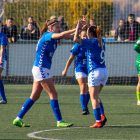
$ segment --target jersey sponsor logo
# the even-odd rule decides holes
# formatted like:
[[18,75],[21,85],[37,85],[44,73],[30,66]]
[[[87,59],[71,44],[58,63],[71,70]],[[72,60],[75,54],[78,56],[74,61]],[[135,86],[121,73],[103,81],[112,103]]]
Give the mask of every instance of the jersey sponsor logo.
[[83,64],[87,64],[87,59],[83,59]]

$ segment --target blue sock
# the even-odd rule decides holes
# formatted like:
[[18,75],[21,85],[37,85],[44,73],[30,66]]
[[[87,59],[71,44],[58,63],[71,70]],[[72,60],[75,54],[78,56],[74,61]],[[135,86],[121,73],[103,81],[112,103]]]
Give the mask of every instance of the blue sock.
[[80,94],[80,100],[82,108],[83,109],[81,110],[86,109],[86,95],[82,94],[81,96]]
[[86,94],[86,99],[87,97],[86,101],[87,99],[86,104],[86,106],[87,108],[88,104],[90,98],[90,94]]
[[100,108],[95,108],[97,109],[93,109],[93,111],[96,121],[101,121],[101,119]]
[[3,100],[7,101],[4,90],[4,86],[2,80],[0,80],[0,94]]
[[100,110],[101,116],[104,112],[104,108],[102,103],[98,103],[100,104]]
[[59,107],[58,100],[51,99],[50,101],[51,105],[53,111],[57,121],[63,120],[62,119],[61,113]]
[[22,108],[17,117],[21,118],[21,120],[26,113],[32,106],[34,103],[34,101],[29,98],[28,98],[23,105]]

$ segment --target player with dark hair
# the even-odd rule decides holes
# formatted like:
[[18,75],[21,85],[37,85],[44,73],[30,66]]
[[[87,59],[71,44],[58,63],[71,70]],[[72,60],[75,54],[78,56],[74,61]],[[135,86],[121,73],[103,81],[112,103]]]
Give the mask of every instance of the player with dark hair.
[[96,121],[96,123],[89,127],[92,128],[96,128],[103,127],[103,126],[107,120],[104,114],[104,110],[103,105],[99,97],[99,93],[100,93],[102,89],[105,85],[108,78],[108,73],[105,64],[105,44],[101,37],[101,32],[99,27],[97,26],[91,26],[87,28],[87,35],[88,39],[80,39],[78,36],[78,30],[81,30],[82,26],[82,24],[84,25],[86,24],[85,19],[83,20],[82,20],[78,23],[74,37],[74,42],[81,44],[82,46],[87,48],[88,49],[87,54],[87,58],[88,76],[88,81],[89,91],[93,109],[93,111]]
[[49,94],[50,98],[50,103],[56,119],[57,121],[57,127],[68,127],[73,125],[72,123],[68,123],[63,121],[59,107],[58,99],[58,95],[56,91],[50,74],[51,62],[52,59],[55,51],[57,48],[57,39],[64,39],[73,38],[74,35],[70,35],[75,32],[75,29],[59,33],[60,31],[60,26],[59,22],[55,19],[51,19],[53,20],[47,20],[44,25],[41,32],[40,38],[37,45],[36,52],[36,56],[34,64],[32,71],[34,79],[33,87],[31,95],[25,102],[21,110],[14,121],[13,120],[13,124],[20,127],[28,126],[30,125],[25,125],[22,121],[23,116],[25,115],[27,111],[31,108],[35,101],[39,99],[40,96],[43,89]]
[[[87,108],[90,97],[89,92],[88,94],[87,79],[87,74],[88,76],[87,67],[87,49],[82,47],[80,44],[76,43],[73,47],[70,52],[71,52],[71,54],[66,64],[64,71],[63,70],[62,74],[65,78],[67,74],[67,71],[69,67],[76,56],[75,65],[75,76],[79,84],[80,88],[80,100],[82,108],[82,115],[86,115],[89,114],[88,108]],[[87,39],[86,30],[82,30],[80,33],[80,38],[83,39]]]

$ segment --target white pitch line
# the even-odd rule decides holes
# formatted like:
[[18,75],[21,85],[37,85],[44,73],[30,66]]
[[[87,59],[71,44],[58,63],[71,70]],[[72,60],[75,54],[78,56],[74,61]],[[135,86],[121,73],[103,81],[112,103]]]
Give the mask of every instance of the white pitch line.
[[[37,136],[35,134],[49,131],[54,131],[66,129],[80,128],[88,127],[86,126],[82,127],[73,127],[65,128],[61,128],[53,129],[43,130],[32,132],[27,134],[28,137],[40,139],[44,139],[57,140],[70,140],[68,139],[58,139],[48,138]],[[119,125],[105,125],[108,126],[140,126],[140,124],[127,124],[121,125],[117,124]],[[114,140],[112,139],[98,139],[99,140]],[[82,139],[77,139],[80,140],[84,140]],[[92,139],[92,140],[96,140],[96,139]],[[117,140],[116,138],[115,140]]]

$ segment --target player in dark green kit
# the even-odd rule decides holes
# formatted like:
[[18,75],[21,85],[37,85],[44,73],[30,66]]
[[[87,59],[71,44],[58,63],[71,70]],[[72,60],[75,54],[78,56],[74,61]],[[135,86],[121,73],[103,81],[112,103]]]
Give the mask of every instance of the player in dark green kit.
[[137,57],[136,64],[138,75],[138,82],[136,90],[137,98],[137,105],[140,105],[140,36],[134,46],[134,50],[138,53]]

